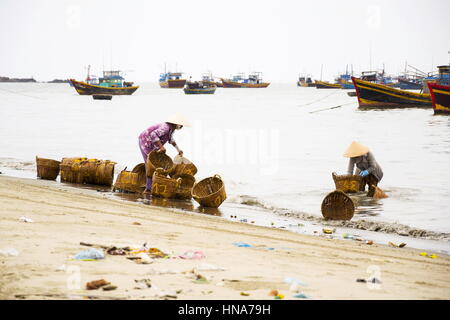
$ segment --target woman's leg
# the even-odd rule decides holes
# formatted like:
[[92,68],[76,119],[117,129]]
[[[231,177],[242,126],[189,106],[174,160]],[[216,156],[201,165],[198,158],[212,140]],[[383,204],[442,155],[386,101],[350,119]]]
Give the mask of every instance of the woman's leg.
[[[146,178],[146,191],[150,192],[152,187],[152,178],[149,178],[147,175]],[[146,163],[147,159],[147,154],[140,143],[139,141],[139,148],[143,157],[144,161],[144,165]]]
[[378,180],[374,175],[370,174],[366,177],[368,186],[369,186],[367,196],[369,197],[373,197],[375,192],[375,188],[377,185],[379,181]]

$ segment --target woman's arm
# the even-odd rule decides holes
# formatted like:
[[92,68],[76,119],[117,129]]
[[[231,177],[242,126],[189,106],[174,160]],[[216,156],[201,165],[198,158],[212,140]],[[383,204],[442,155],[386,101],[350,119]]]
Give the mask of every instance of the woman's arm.
[[353,171],[355,163],[355,158],[350,158],[349,161],[347,172],[349,174],[353,174]]

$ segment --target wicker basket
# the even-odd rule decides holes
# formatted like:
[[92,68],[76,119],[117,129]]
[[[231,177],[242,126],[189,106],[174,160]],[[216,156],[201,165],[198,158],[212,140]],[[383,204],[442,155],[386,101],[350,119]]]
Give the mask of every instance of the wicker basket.
[[175,198],[178,189],[181,184],[181,178],[175,179],[167,177],[166,171],[162,168],[158,168],[153,172],[151,193],[153,197],[154,196],[166,198]]
[[146,169],[146,173],[148,177],[153,177],[153,174],[157,168],[162,168],[165,174],[168,174],[172,172],[174,165],[172,160],[169,156],[162,152],[158,152],[155,150],[156,151],[152,151],[148,154],[146,164],[145,163]]
[[120,172],[113,187],[113,191],[117,190],[136,193],[142,193],[145,189],[146,185],[146,181],[145,164],[141,162],[141,164],[136,165],[132,171],[126,171],[126,168]]
[[354,193],[360,191],[361,186],[364,184],[363,177],[362,177],[358,175],[338,175],[334,172],[333,171],[332,176],[337,190],[347,193]]
[[192,192],[192,195],[195,201],[197,201],[201,206],[206,207],[211,207],[218,208],[226,198],[225,186],[220,176],[216,174],[215,176],[204,179],[194,185]]
[[192,197],[192,190],[195,183],[195,179],[192,175],[186,174],[182,174],[180,175],[176,175],[172,177],[175,179],[181,178],[181,182],[179,186],[176,191],[175,197],[179,199],[191,199]]
[[327,220],[351,220],[354,214],[355,206],[351,198],[347,196],[344,192],[336,190],[336,191],[329,193],[324,199],[321,206],[322,216]]
[[173,171],[172,169],[171,176],[173,176],[187,174],[193,176],[198,172],[197,167],[192,163],[182,163],[180,164],[174,164]]
[[80,166],[81,166],[80,170],[83,178],[83,183],[98,185],[111,186],[113,182],[114,174],[114,167],[116,163],[108,160],[89,159],[87,160],[81,161]]
[[59,173],[60,169],[60,161],[58,161],[50,159],[40,158],[36,156],[37,173],[37,177],[42,179],[51,180],[55,180],[57,177]]
[[87,158],[63,158],[61,164],[60,163],[61,177],[61,182],[79,183],[83,183],[83,177],[81,173],[81,162],[87,160]]

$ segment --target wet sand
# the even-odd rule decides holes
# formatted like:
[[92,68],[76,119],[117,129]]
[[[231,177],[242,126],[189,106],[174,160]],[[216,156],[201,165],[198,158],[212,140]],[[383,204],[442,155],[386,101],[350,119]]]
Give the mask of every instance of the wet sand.
[[[101,193],[93,194],[81,189],[68,189],[47,181],[0,176],[0,234],[0,250],[10,247],[20,252],[18,256],[0,256],[0,299],[223,299],[275,299],[267,294],[272,290],[277,290],[287,299],[299,299],[292,296],[298,291],[313,299],[450,299],[450,257],[441,254],[435,259],[420,255],[420,251],[408,248],[396,248],[377,244],[369,245],[363,242],[332,239],[293,233],[285,230],[229,221],[210,215],[203,215],[150,206],[143,204],[110,199]],[[148,264],[139,264],[122,256],[106,255],[105,259],[94,261],[79,261],[71,259],[74,255],[89,248],[79,244],[84,242],[109,246],[139,246],[145,243],[170,255],[170,258],[155,258]],[[87,281],[104,279],[116,286],[117,290],[109,291],[84,289]],[[198,260],[182,259],[178,257],[188,250],[202,251],[205,257]],[[151,279],[151,288],[136,289],[136,280]],[[356,278],[367,279],[375,276],[382,283],[359,283]],[[287,277],[302,281],[296,288],[284,282]],[[236,247],[234,242],[245,242],[253,247]],[[212,265],[226,270],[201,270]],[[197,281],[193,270],[208,280]],[[33,219],[31,223],[19,221],[22,216]]]

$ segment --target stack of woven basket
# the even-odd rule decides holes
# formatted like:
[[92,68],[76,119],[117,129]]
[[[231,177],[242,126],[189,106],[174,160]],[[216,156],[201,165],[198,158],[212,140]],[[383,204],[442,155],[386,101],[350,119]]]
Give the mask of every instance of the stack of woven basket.
[[114,167],[116,163],[108,160],[104,160],[81,158],[63,158],[61,162],[56,160],[41,158],[36,156],[37,176],[42,179],[51,180],[55,180],[60,172],[61,176],[61,182],[83,183],[108,186],[112,185],[114,174]]
[[173,160],[164,153],[153,151],[148,154],[146,165],[146,173],[148,177],[152,177],[152,188],[151,192],[153,196],[166,198],[179,199],[189,199],[194,198],[201,206],[218,208],[226,198],[226,194],[224,184],[222,180],[218,175],[204,179],[196,183],[195,175],[198,171],[196,166],[186,158],[178,156]]

